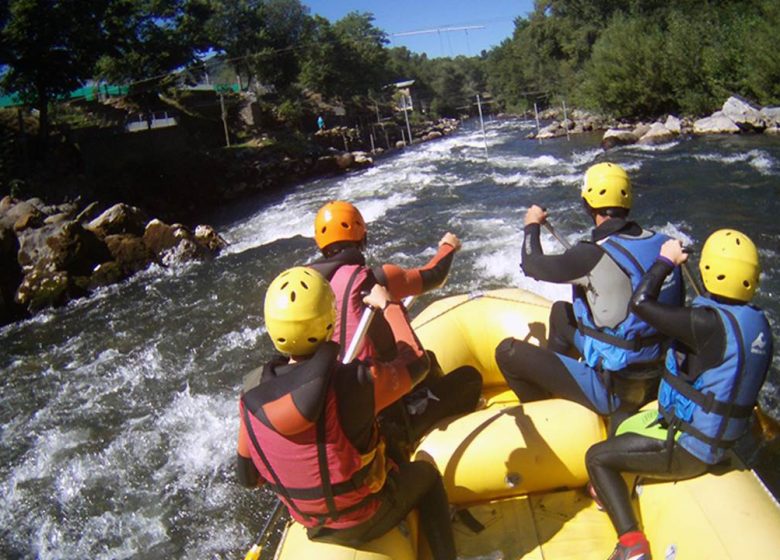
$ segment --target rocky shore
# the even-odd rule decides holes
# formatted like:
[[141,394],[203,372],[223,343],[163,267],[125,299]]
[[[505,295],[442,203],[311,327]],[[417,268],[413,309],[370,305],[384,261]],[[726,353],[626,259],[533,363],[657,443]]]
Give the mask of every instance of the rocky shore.
[[[111,204],[70,202],[51,205],[40,199],[6,196],[0,200],[0,325],[27,318],[44,309],[61,306],[74,299],[88,296],[99,288],[122,281],[152,265],[168,267],[177,263],[214,258],[227,244],[210,225],[198,225],[191,228],[179,223],[170,224],[149,216],[149,209],[175,215],[172,205],[178,204],[182,215],[197,215],[205,208],[297,182],[346,172],[372,165],[375,158],[404,147],[398,125],[389,123],[375,130],[385,145],[367,145],[365,132],[340,126],[315,133],[313,151],[300,154],[249,148],[229,151],[197,168],[206,176],[191,180],[191,174],[182,179],[175,176],[155,198],[154,185],[148,185],[136,205],[120,202]],[[414,127],[412,144],[436,139],[456,131],[459,121],[452,119],[443,119]]]
[[651,122],[623,123],[614,122],[606,118],[583,111],[575,110],[564,119],[559,111],[553,110],[541,114],[540,118],[554,121],[536,132],[532,132],[528,137],[542,140],[587,132],[604,131],[601,143],[604,149],[630,144],[642,144],[649,145],[669,142],[681,136],[690,135],[754,133],[773,135],[780,135],[780,107],[758,107],[739,97],[732,96],[725,101],[721,109],[709,116],[698,119],[680,118],[673,115]]

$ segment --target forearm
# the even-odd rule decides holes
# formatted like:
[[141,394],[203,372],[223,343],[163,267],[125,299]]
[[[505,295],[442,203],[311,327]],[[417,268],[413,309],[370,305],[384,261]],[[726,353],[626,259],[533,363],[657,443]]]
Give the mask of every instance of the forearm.
[[666,277],[671,274],[674,268],[672,263],[663,257],[659,257],[643,277],[633,295],[631,301],[631,310],[638,316],[662,333],[678,340],[692,350],[697,350],[697,344],[693,326],[692,315],[695,310],[687,307],[666,305],[658,302],[658,297]]
[[524,237],[522,249],[521,267],[525,275],[538,280],[560,283],[576,283],[587,276],[603,255],[603,250],[594,244],[580,243],[558,255],[544,255],[541,244],[539,224],[530,224],[524,227]]
[[386,264],[374,270],[374,274],[378,282],[387,288],[394,299],[401,299],[410,295],[418,295],[441,286],[445,281],[449,273],[456,248],[444,242],[439,248],[435,256],[421,268],[407,269],[391,264]]

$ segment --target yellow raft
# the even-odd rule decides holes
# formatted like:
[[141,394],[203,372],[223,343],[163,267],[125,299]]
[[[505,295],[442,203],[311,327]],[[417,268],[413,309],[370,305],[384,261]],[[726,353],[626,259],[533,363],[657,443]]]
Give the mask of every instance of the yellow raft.
[[[606,514],[598,510],[583,488],[588,481],[584,461],[586,449],[606,436],[605,424],[598,415],[572,402],[554,399],[521,405],[505,384],[495,362],[494,351],[499,342],[509,336],[546,345],[550,301],[521,290],[507,289],[478,294],[454,296],[433,303],[417,316],[412,324],[425,347],[435,352],[445,373],[463,365],[473,365],[483,374],[486,408],[459,418],[445,420],[423,438],[416,449],[415,458],[433,462],[441,472],[452,505],[468,513],[453,520],[459,559],[605,560],[613,549],[617,537]],[[656,559],[679,560],[774,558],[780,555],[780,506],[752,470],[745,469],[735,457],[732,470],[675,483],[648,483],[636,488],[635,507]],[[309,541],[302,526],[289,522],[276,552],[276,560],[413,560],[430,558],[426,545],[418,542],[417,522],[414,513],[398,528],[359,549]]]

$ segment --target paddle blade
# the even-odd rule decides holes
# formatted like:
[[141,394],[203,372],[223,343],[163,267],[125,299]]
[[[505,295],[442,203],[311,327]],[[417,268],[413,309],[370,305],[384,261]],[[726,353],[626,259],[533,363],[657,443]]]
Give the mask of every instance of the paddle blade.
[[262,551],[262,546],[255,544],[247,553],[244,558],[244,560],[258,560]]

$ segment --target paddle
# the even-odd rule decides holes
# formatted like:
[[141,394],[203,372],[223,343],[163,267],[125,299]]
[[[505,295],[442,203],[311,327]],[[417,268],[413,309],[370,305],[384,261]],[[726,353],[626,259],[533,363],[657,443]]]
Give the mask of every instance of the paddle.
[[556,230],[549,221],[550,220],[546,220],[543,223],[544,226],[563,247],[568,250],[573,246],[569,243],[566,239],[559,235]]
[[262,548],[266,541],[269,530],[284,512],[283,503],[277,497],[272,512],[265,524],[256,541],[245,555],[244,560],[258,560],[262,551]]
[[[279,518],[285,511],[282,501],[276,496],[274,507],[269,517],[255,542],[246,554],[243,560],[258,560],[262,551],[263,546],[266,542],[269,529],[275,525]],[[342,360],[342,364],[347,364],[353,361],[358,352],[358,350],[366,335],[371,322],[376,312],[374,308],[369,306],[364,311],[360,321],[353,337]],[[401,302],[408,308],[413,303],[415,296],[409,296]]]

